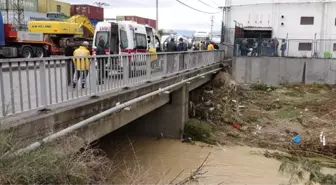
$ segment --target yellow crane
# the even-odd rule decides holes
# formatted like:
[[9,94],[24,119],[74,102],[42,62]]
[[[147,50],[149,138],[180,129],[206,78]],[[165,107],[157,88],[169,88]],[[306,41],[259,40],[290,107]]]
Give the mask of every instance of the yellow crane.
[[77,35],[82,35],[83,33],[82,29],[83,27],[87,29],[90,36],[91,37],[93,37],[95,29],[88,18],[84,16],[78,15],[73,16],[69,18],[62,13],[55,12],[57,13],[47,13],[47,19],[42,19],[31,21],[28,24],[28,28],[29,32],[41,33],[54,34]]
[[[40,19],[28,22],[28,31],[34,33],[43,33],[45,36],[45,40],[54,43],[59,49],[65,48],[67,40],[73,40],[75,43],[75,45],[79,45],[81,42],[86,41],[92,42],[93,35],[94,35],[95,28],[87,17],[79,15],[76,15],[69,18],[62,13],[56,12],[47,13],[47,19]],[[88,37],[83,37],[84,32],[83,29],[87,29]]]

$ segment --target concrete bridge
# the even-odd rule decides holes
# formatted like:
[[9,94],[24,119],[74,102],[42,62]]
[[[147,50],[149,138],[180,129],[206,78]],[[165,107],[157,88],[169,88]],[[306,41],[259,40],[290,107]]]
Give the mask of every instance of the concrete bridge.
[[[189,92],[210,81],[214,75],[220,71],[224,63],[231,61],[225,59],[224,51],[208,52],[163,53],[159,55],[154,63],[148,59],[154,56],[147,55],[105,56],[105,58],[96,58],[92,57],[91,62],[87,88],[83,89],[72,89],[68,87],[64,75],[56,76],[52,81],[50,72],[60,71],[59,74],[66,74],[66,62],[74,58],[61,58],[53,63],[58,64],[51,67],[56,69],[51,71],[49,65],[53,59],[45,59],[39,63],[39,72],[41,83],[47,86],[38,88],[35,94],[43,104],[30,102],[33,98],[29,98],[30,109],[13,113],[9,115],[4,115],[1,119],[1,132],[11,132],[16,140],[20,140],[22,147],[45,138],[39,145],[56,139],[68,133],[75,133],[89,143],[139,118],[143,124],[137,129],[147,135],[157,136],[162,133],[165,137],[179,138],[181,134],[185,123],[188,119],[188,104]],[[121,75],[107,77],[104,85],[99,87],[95,82],[100,74],[96,67],[99,62],[113,61],[117,59],[124,59]],[[78,91],[87,91],[75,99],[61,99],[58,103],[48,102],[48,96],[58,96],[63,93],[63,97],[78,93]],[[9,75],[9,84],[5,85],[5,81],[1,81],[1,88],[8,86],[13,92],[13,88],[18,88],[22,97],[22,87],[11,84],[14,78]],[[48,93],[48,87],[55,85],[50,82],[57,83],[57,80],[63,84],[54,89],[56,93]],[[16,95],[11,95],[9,99],[14,103],[18,101]],[[8,60],[9,66],[20,62]],[[20,63],[17,70],[29,73],[26,68],[20,70]],[[2,107],[4,112],[5,103],[3,95]],[[19,105],[26,105],[20,98]],[[3,68],[0,72],[0,77],[4,76]],[[37,105],[34,109],[30,107],[33,103]],[[28,66],[29,62],[23,60]],[[34,70],[35,60],[32,65]],[[48,79],[43,79],[43,76],[48,77]],[[51,97],[52,101],[57,98]],[[69,91],[77,91],[76,93]]]

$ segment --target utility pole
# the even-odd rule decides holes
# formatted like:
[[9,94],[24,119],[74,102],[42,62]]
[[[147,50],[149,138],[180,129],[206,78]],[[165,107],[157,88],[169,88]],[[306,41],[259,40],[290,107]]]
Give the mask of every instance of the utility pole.
[[156,0],[156,29],[158,32],[158,24],[159,20],[158,15],[158,0]]
[[224,7],[219,7],[223,9],[223,12],[221,24],[221,43],[224,43],[225,41],[225,36],[224,38],[225,32],[225,22],[224,24],[225,16],[225,12],[226,8]]
[[24,5],[23,1],[25,0],[13,0],[13,23],[16,29],[16,31],[21,31],[25,29],[26,29],[23,24],[24,18]]
[[211,16],[211,24],[210,35],[210,39],[212,39],[213,33],[214,20],[214,16]]
[[9,20],[9,0],[6,0],[5,4],[6,16],[6,23],[9,24],[10,23]]

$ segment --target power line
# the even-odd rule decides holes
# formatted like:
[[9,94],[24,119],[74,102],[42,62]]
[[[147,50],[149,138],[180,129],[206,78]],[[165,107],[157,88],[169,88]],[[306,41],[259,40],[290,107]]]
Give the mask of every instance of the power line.
[[175,0],[185,6],[187,6],[189,8],[202,13],[210,14],[214,14],[221,13],[221,11],[219,12],[207,12],[200,10],[199,10],[184,3],[179,0]]
[[217,10],[217,8],[210,5],[206,3],[201,0],[198,0],[198,1],[207,6],[212,8],[216,8]]

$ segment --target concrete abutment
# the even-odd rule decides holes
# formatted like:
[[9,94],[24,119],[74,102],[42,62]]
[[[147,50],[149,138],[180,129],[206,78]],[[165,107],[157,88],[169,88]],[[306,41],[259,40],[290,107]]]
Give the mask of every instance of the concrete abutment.
[[185,85],[180,88],[170,93],[170,101],[166,104],[159,108],[143,116],[136,120],[132,124],[132,132],[136,132],[137,135],[154,136],[161,136],[171,138],[179,138],[183,135],[184,124],[189,120],[188,114],[189,92],[188,85]]

